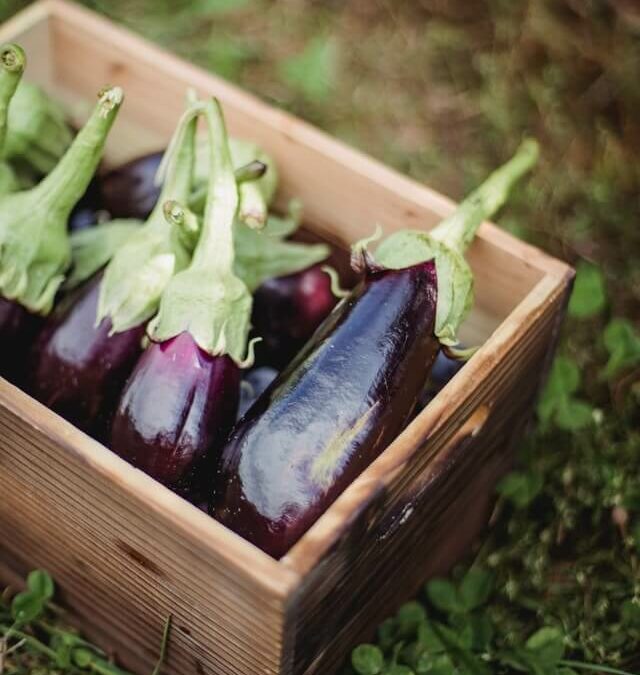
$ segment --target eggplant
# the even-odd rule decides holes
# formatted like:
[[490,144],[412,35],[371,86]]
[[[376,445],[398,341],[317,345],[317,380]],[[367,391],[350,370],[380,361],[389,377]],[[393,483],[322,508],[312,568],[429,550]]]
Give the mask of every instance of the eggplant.
[[162,160],[163,152],[159,151],[132,160],[108,172],[101,177],[101,190],[103,206],[108,213],[114,218],[131,218],[146,220],[154,208],[160,196],[161,188],[155,184],[155,177]]
[[263,363],[279,369],[284,368],[300,350],[338,302],[332,291],[330,277],[323,269],[321,265],[317,264],[302,271],[285,276],[268,279],[258,287],[254,295],[254,306],[252,321],[255,333],[262,337],[262,342],[257,346],[256,357],[259,363]]
[[209,485],[209,511],[217,520],[275,558],[283,556],[366,466],[376,458],[409,421],[441,345],[457,344],[456,332],[472,302],[472,274],[462,255],[481,223],[503,204],[514,181],[532,167],[539,153],[536,142],[526,141],[512,160],[496,172],[431,233],[403,231],[389,237],[378,247],[375,260],[367,250],[368,239],[353,247],[354,268],[365,276],[347,298],[342,300],[287,369],[270,386],[234,428]]
[[46,316],[50,313],[60,286],[71,261],[71,250],[67,227],[69,215],[74,205],[86,189],[100,159],[106,138],[123,99],[121,88],[113,87],[102,91],[95,109],[87,122],[54,170],[34,188],[0,197],[0,298],[14,305],[13,317],[22,317],[25,332],[16,333],[14,324],[0,327],[0,341],[16,342],[12,335],[28,335],[35,320],[29,315]]
[[85,192],[74,207],[70,215],[68,223],[68,228],[70,232],[76,232],[96,225],[105,219],[106,213],[102,199],[101,187],[99,179],[97,175],[94,175]]
[[204,477],[214,468],[206,464],[213,459],[206,451],[221,438],[226,437],[234,423],[239,397],[240,369],[229,356],[212,356],[200,348],[189,333],[185,332],[162,343],[154,343],[148,347],[136,366],[119,402],[111,433],[111,447],[122,457],[160,482],[187,498],[195,499],[203,493]]
[[419,405],[420,409],[426,407],[430,401],[434,398],[463,366],[465,362],[463,359],[450,357],[442,349],[438,354],[430,373],[429,378],[419,400]]
[[[0,47],[0,154],[5,154],[6,148],[8,117],[11,101],[15,98],[15,94],[23,74],[26,63],[26,57],[22,48],[14,44],[7,44]],[[19,180],[12,166],[7,161],[0,161],[0,196],[19,189]]]
[[111,416],[127,379],[141,354],[145,328],[141,325],[112,335],[110,319],[105,318],[96,326],[96,317],[102,275],[97,275],[56,308],[35,340],[32,352],[27,390],[35,398],[82,430],[103,440],[108,429]]
[[251,368],[242,378],[240,394],[240,400],[238,408],[238,419],[244,415],[257,399],[262,394],[278,375],[278,371],[273,368],[266,366]]
[[[147,333],[152,342],[129,381],[117,408],[111,435],[111,449],[180,494],[196,502],[200,499],[207,476],[215,465],[216,453],[234,423],[239,398],[240,370],[252,362],[248,339],[252,299],[249,289],[234,273],[234,223],[239,201],[238,188],[230,154],[223,115],[217,100],[191,103],[205,116],[210,139],[211,166],[207,199],[202,229],[190,266],[173,277],[164,291],[157,316],[149,324]],[[177,204],[170,202],[165,210],[170,221]]]
[[[130,221],[117,221],[76,234],[75,239],[95,238],[99,234],[114,235],[100,240],[105,247],[115,242],[120,244],[117,254],[102,272],[97,274],[66,301],[43,328],[30,362],[28,386],[33,395],[85,431],[101,439],[107,440],[111,420],[123,388],[141,353],[141,344],[148,319],[155,313],[163,285],[176,266],[187,264],[189,256],[165,223],[160,204],[143,226],[135,225]],[[166,196],[186,198],[190,191],[193,166],[193,146],[196,120],[189,114],[183,116],[174,135],[176,152],[169,158],[167,179],[162,191]],[[101,312],[101,305],[105,301],[105,292],[111,293],[106,298],[113,311]]]
[[25,362],[29,346],[32,342],[40,324],[40,318],[33,315],[19,304],[0,298],[0,377],[7,379],[17,385],[22,386],[23,382]]

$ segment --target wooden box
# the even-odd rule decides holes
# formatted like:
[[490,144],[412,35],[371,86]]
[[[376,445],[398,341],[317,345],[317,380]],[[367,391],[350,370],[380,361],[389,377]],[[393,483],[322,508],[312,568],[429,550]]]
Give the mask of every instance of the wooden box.
[[[529,417],[537,391],[552,356],[573,274],[569,267],[486,223],[469,255],[476,277],[478,302],[462,333],[466,343],[484,346],[390,447],[351,485],[287,556],[277,561],[259,551],[0,378],[0,576],[6,582],[34,567],[47,568],[61,585],[62,598],[84,630],[101,644],[113,646],[121,663],[139,673],[148,672],[157,655],[162,626],[168,614],[174,615],[167,672],[181,675],[333,674],[356,643],[371,636],[376,625],[416,591],[428,575],[444,571],[460,556],[486,523],[495,481],[511,464],[513,446]],[[0,40],[21,42],[29,57],[27,76],[66,102],[81,119],[104,83],[120,84],[127,96],[109,141],[108,160],[117,162],[165,145],[181,110],[188,85],[222,99],[232,133],[258,141],[275,157],[282,173],[281,204],[294,195],[303,199],[308,230],[342,248],[370,233],[377,222],[388,232],[401,228],[428,228],[453,209],[451,201],[345,146],[295,118],[186,63],[84,9],[60,0],[43,0],[1,26]]]

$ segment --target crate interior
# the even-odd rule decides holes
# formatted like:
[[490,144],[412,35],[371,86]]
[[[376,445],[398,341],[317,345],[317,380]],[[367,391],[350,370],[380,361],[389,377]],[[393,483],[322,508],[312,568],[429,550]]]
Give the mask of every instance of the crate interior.
[[[73,119],[79,122],[86,116],[99,89],[107,83],[122,85],[126,99],[109,139],[106,162],[115,164],[164,146],[182,109],[186,90],[184,66],[176,62],[174,70],[160,77],[149,54],[132,53],[128,46],[113,47],[113,35],[107,39],[90,23],[82,29],[53,16],[26,28],[19,39],[29,57],[27,77],[39,83],[66,104]],[[326,149],[306,145],[297,130],[300,124],[286,114],[269,108],[222,82],[212,92],[208,79],[200,94],[214,93],[222,99],[231,133],[257,141],[275,156],[281,176],[279,203],[284,205],[291,196],[299,197],[305,207],[305,228],[344,250],[354,241],[371,233],[378,222],[386,233],[404,227],[430,227],[443,215],[423,204],[411,205],[385,187],[383,174],[378,183],[362,173],[357,154],[349,167],[333,157],[336,144],[321,137],[327,144]],[[515,255],[490,238],[480,236],[468,254],[476,282],[476,304],[465,324],[461,337],[467,344],[482,344],[545,275],[534,263]]]

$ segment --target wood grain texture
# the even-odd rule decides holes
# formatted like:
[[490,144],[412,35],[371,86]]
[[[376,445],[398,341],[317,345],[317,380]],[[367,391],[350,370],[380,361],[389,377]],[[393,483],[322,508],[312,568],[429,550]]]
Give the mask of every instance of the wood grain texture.
[[[462,332],[467,343],[483,343],[482,349],[397,439],[334,504],[281,562],[271,559],[132,467],[7,383],[0,379],[0,579],[42,565],[54,574],[77,621],[91,637],[115,646],[124,664],[139,672],[150,672],[166,615],[175,615],[168,671],[179,675],[228,674],[300,675],[304,673],[332,673],[349,648],[418,588],[427,575],[443,570],[459,557],[486,522],[494,482],[510,464],[513,444],[526,421],[554,345],[572,276],[568,267],[486,223],[469,255],[476,278],[477,304]],[[232,133],[254,139],[274,155],[282,173],[281,205],[294,195],[304,201],[307,234],[343,246],[369,233],[377,221],[389,232],[406,227],[428,228],[453,209],[452,201],[402,176],[218,78],[193,67],[83,9],[60,0],[44,0],[0,27],[0,40],[18,40],[29,50],[28,76],[68,103],[77,122],[85,117],[100,86],[108,81],[125,87],[126,100],[108,144],[108,161],[115,162],[165,145],[181,110],[187,86],[222,100]]]

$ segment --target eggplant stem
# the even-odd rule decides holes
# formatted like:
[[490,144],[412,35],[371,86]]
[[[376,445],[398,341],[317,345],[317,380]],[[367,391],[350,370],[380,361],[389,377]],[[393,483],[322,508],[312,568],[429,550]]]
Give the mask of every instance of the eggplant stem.
[[263,338],[261,337],[253,337],[249,342],[247,348],[247,355],[244,360],[237,363],[237,364],[240,369],[246,369],[250,368],[254,365],[255,361],[255,347],[258,343],[262,342]]
[[338,273],[335,268],[329,265],[323,265],[320,269],[329,276],[331,284],[331,291],[334,296],[341,299],[348,297],[350,294],[349,290],[342,288]]
[[461,202],[455,212],[443,220],[430,232],[430,236],[458,252],[464,253],[472,241],[480,225],[495,214],[505,202],[513,185],[535,165],[539,155],[539,145],[535,139],[526,139],[521,144],[513,158],[497,169],[480,186]]
[[268,169],[267,165],[259,160],[254,160],[235,170],[235,175],[237,183],[252,182],[259,179],[264,176]]

